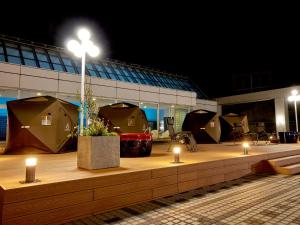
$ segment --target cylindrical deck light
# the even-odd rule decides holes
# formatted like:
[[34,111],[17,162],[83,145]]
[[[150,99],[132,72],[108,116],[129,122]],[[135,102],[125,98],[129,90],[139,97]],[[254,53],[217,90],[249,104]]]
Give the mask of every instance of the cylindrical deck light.
[[174,163],[180,163],[180,151],[181,151],[180,147],[175,147],[173,148],[174,158]]
[[244,142],[243,145],[243,151],[244,155],[248,155],[249,142],[248,144],[248,142]]
[[35,176],[35,172],[36,168],[37,160],[36,158],[27,158],[25,161],[26,168],[26,172],[25,183],[31,183],[36,181]]

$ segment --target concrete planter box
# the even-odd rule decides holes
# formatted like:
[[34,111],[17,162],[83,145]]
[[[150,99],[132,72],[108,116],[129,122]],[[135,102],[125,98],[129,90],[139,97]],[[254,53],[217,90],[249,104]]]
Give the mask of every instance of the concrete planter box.
[[120,166],[120,136],[79,136],[78,141],[77,162],[78,168],[91,169],[98,169],[116,167]]

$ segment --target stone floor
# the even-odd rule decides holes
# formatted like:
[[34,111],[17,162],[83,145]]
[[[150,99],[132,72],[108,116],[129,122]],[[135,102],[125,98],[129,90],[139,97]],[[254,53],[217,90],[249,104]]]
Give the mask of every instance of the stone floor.
[[240,179],[179,194],[139,204],[102,214],[98,214],[81,219],[65,224],[66,225],[86,225],[109,224],[132,225],[136,224],[149,225],[157,225],[161,224],[174,225],[195,224],[212,225],[224,225],[229,224],[250,225],[270,224],[274,225],[289,224],[293,225],[300,224],[300,175],[291,176],[279,175],[253,175]]

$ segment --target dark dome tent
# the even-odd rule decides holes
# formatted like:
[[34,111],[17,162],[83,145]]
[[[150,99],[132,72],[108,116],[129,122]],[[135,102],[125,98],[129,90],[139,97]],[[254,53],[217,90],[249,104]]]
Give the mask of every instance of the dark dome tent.
[[151,154],[152,144],[152,137],[149,128],[148,122],[145,113],[138,106],[125,102],[100,107],[98,117],[104,120],[106,124],[108,124],[109,131],[115,131],[119,133],[121,142],[121,147],[120,151],[121,157],[139,157],[148,156]]
[[27,147],[33,147],[51,153],[58,153],[67,150],[76,150],[76,139],[70,134],[74,132],[74,130],[78,123],[78,108],[77,106],[62,100],[49,96],[41,96],[11,101],[7,101],[8,117],[8,139],[6,148],[6,152],[11,151],[20,150]]
[[191,131],[197,143],[219,143],[221,131],[220,128],[220,124],[219,119],[216,113],[205,110],[196,110],[191,112],[187,114],[183,123],[182,130],[185,131]]
[[233,139],[235,135],[236,136],[240,136],[245,133],[248,133],[249,131],[247,115],[239,115],[234,113],[230,113],[221,117],[220,116],[221,130],[221,141],[229,141]]

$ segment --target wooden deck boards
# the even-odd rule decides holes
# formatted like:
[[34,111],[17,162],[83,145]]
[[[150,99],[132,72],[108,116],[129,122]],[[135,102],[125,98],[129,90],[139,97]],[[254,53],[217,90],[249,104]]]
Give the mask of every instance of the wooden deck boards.
[[56,154],[51,155],[45,154],[38,155],[37,177],[42,182],[31,184],[20,185],[19,181],[24,179],[25,172],[24,159],[29,156],[21,155],[0,155],[0,206],[1,224],[43,224],[58,224],[63,221],[68,221],[81,216],[127,206],[133,204],[189,190],[238,178],[256,171],[257,164],[267,159],[292,155],[300,154],[300,145],[296,144],[252,146],[249,150],[250,155],[246,156],[242,155],[241,145],[225,144],[215,145],[199,145],[199,151],[194,153],[183,151],[181,158],[182,163],[178,164],[170,163],[174,160],[172,153],[166,151],[168,146],[164,144],[154,145],[152,157],[142,158],[127,158],[121,159],[121,168],[91,171],[78,169],[76,165],[76,153]]

